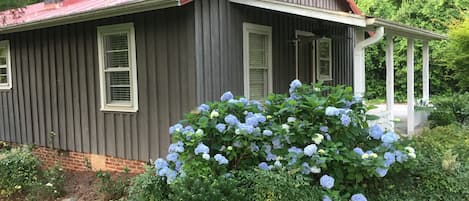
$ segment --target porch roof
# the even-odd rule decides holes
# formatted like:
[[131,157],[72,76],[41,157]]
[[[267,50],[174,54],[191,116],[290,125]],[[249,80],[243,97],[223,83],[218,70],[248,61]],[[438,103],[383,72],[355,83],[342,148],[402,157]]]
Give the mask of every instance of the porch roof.
[[439,34],[428,30],[418,28],[403,24],[383,19],[371,17],[367,17],[369,18],[366,20],[367,26],[368,28],[372,28],[373,30],[378,27],[384,27],[386,33],[394,35],[399,36],[417,39],[428,40],[443,40],[448,39],[446,35]]

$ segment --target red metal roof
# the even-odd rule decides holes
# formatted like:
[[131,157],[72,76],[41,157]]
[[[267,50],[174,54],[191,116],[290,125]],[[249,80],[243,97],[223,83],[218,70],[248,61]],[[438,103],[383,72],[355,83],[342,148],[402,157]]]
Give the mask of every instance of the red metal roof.
[[12,10],[7,10],[2,12],[3,14],[7,14],[0,26],[4,27],[14,25],[33,22],[75,14],[87,12],[106,8],[115,6],[128,4],[143,1],[141,0],[65,0],[61,3],[57,4],[49,4],[47,5],[42,2],[30,5],[23,9],[24,13],[20,17],[16,19],[11,15],[8,14]]

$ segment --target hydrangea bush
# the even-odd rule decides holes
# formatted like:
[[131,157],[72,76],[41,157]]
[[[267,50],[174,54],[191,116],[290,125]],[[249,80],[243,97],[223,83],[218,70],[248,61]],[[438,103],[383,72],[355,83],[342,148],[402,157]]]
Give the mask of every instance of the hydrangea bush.
[[219,101],[200,105],[195,112],[188,114],[185,119],[170,128],[169,132],[174,143],[169,146],[167,158],[155,160],[156,175],[165,177],[170,184],[180,177],[211,175],[233,177],[233,173],[240,170],[260,169],[266,171],[284,171],[291,175],[302,175],[311,178],[311,185],[320,185],[324,192],[323,200],[342,200],[363,201],[367,199],[363,193],[363,182],[368,179],[384,177],[390,169],[416,156],[415,151],[412,147],[404,147],[397,134],[384,130],[378,126],[369,127],[366,121],[376,117],[366,115],[367,109],[362,99],[353,96],[351,88],[342,86],[332,87],[317,85],[304,85],[296,79],[290,84],[289,95],[272,94],[266,100],[258,101],[248,100],[243,97],[237,98],[230,92],[226,92]]

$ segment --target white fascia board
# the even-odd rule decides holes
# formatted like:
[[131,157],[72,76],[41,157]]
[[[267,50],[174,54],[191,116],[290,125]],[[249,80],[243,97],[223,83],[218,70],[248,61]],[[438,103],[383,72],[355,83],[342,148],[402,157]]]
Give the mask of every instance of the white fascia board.
[[371,28],[378,27],[384,27],[386,31],[386,33],[390,33],[393,35],[417,39],[428,40],[445,40],[449,38],[445,35],[439,34],[431,31],[410,26],[378,18],[370,18],[366,20],[367,22],[367,27]]
[[19,32],[61,25],[81,22],[111,17],[124,15],[148,11],[166,8],[170,7],[181,6],[180,0],[139,0],[129,4],[118,5],[111,7],[96,10],[92,10],[80,13],[73,14],[59,17],[54,17],[47,19],[14,25],[3,27],[0,28],[0,34]]
[[361,27],[366,27],[366,18],[363,16],[341,12],[305,6],[289,3],[282,2],[273,0],[230,0],[230,2],[236,3],[244,5],[276,11],[307,17],[329,21],[334,22]]

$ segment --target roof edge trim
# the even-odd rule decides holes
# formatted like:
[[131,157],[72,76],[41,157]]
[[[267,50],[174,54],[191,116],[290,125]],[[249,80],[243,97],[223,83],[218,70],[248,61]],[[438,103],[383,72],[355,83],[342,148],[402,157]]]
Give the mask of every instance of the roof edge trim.
[[395,35],[417,39],[430,40],[445,40],[449,38],[445,35],[439,34],[428,30],[417,28],[411,26],[398,23],[378,18],[369,18],[365,21],[367,21],[367,27],[374,26],[382,26],[386,29],[386,33],[391,33]]

